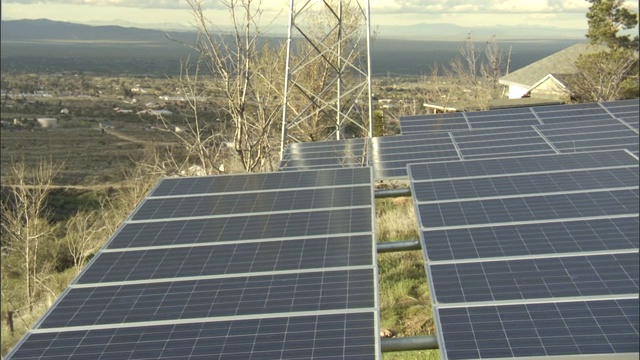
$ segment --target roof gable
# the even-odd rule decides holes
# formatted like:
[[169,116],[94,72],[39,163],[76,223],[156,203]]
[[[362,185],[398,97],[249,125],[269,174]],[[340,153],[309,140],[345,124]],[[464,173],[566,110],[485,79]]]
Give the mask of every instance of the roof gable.
[[550,74],[572,74],[576,72],[575,63],[580,54],[587,54],[597,52],[603,47],[591,45],[587,43],[581,43],[569,47],[553,54],[500,78],[500,83],[507,85],[515,85],[525,88],[529,88],[537,83]]

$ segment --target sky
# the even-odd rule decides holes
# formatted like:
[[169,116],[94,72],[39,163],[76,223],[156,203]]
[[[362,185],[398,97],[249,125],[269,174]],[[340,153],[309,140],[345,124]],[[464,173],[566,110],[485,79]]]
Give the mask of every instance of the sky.
[[[409,25],[424,23],[445,23],[468,27],[530,25],[546,27],[573,29],[587,29],[586,15],[589,4],[586,0],[370,0],[371,22],[372,27],[379,26]],[[33,19],[47,18],[52,20],[101,25],[111,24],[116,25],[174,29],[181,25],[187,27],[194,22],[186,0],[2,0],[2,20]],[[274,23],[286,26],[289,6],[289,0],[262,0],[262,20],[275,19]],[[215,24],[226,26],[229,21],[229,14],[220,4],[220,0],[201,0],[207,17]],[[638,13],[638,1],[626,1],[625,5]],[[296,7],[304,4],[304,0],[297,0]],[[357,0],[362,4],[366,4],[364,0]]]

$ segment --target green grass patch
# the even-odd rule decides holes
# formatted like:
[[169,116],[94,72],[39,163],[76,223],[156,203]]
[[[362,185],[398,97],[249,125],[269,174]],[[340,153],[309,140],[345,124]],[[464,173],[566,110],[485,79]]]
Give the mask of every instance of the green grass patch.
[[[409,251],[407,252],[385,253],[378,255],[378,265],[380,280],[380,301],[381,327],[393,331],[397,337],[435,335],[435,329],[422,251]],[[376,200],[377,233],[379,242],[410,240],[418,240],[419,236],[413,203],[411,198],[403,198],[380,199]],[[383,359],[388,360],[405,360],[409,359],[424,360],[433,360],[440,359],[440,350],[423,350],[419,351],[383,353]]]

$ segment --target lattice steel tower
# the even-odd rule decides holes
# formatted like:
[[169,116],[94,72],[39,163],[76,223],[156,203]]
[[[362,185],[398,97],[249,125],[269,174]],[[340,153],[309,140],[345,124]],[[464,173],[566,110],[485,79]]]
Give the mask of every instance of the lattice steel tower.
[[369,0],[290,0],[284,96],[284,106],[282,122],[281,157],[287,144],[291,142],[317,141],[331,139],[340,139],[352,137],[372,136],[372,117],[370,49],[371,40]]

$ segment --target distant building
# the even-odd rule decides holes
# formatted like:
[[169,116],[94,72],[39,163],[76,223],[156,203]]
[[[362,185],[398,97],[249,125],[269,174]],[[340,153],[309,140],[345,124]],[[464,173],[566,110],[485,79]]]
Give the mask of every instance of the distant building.
[[544,58],[509,74],[500,78],[499,83],[508,86],[509,99],[516,99],[526,97],[563,101],[568,101],[571,95],[571,91],[568,87],[566,80],[568,76],[578,73],[575,64],[580,55],[594,53],[603,49],[602,47],[592,45],[585,43],[581,43],[569,47]]
[[159,110],[147,109],[145,110],[139,111],[136,113],[137,115],[146,114],[160,116],[169,116],[173,114],[171,111],[167,110]]
[[41,128],[53,128],[57,127],[57,119],[55,118],[38,118],[37,117],[36,122]]
[[205,101],[207,98],[203,96],[176,96],[166,95],[162,95],[157,98],[161,99],[159,100],[176,102],[195,101]]
[[144,94],[148,93],[148,91],[142,87],[138,86],[136,86],[130,89],[130,91],[134,93],[137,93]]
[[117,107],[113,109],[116,113],[121,114],[128,114],[133,112],[133,110],[123,109]]

